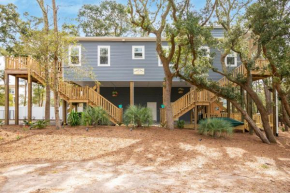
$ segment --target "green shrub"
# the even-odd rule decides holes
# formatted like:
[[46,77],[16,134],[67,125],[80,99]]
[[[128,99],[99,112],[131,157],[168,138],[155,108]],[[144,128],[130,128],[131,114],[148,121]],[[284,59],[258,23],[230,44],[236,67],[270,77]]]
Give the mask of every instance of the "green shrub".
[[132,105],[127,108],[124,114],[124,122],[127,126],[130,124],[134,124],[134,126],[141,127],[141,126],[146,124],[149,126],[153,121],[151,109],[147,108],[148,107],[143,107],[139,105],[138,106]]
[[177,127],[181,129],[184,128],[185,122],[184,120],[178,120],[177,125]]
[[100,125],[108,125],[109,123],[110,122],[108,113],[101,107],[88,107],[82,114],[82,124],[85,125],[95,126]]
[[31,124],[31,125],[30,129],[34,128],[38,129],[42,129],[46,127],[48,125],[49,121],[45,120],[39,120],[35,122]]
[[77,112],[75,112],[74,110],[70,112],[68,116],[68,124],[71,126],[79,126],[81,123],[81,114]]
[[25,117],[23,121],[23,122],[25,126],[32,126],[33,123],[30,121],[28,121]]
[[214,137],[220,137],[222,134],[227,135],[232,134],[233,130],[233,128],[230,122],[222,119],[214,118],[210,118],[212,119],[207,119],[200,121],[199,125],[198,126],[198,130],[200,134],[209,135],[213,136]]

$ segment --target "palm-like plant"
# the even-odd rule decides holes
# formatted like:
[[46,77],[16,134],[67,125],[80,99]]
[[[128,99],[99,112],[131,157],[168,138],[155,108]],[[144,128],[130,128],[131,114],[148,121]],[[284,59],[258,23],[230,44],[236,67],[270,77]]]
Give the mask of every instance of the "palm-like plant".
[[76,126],[80,125],[81,121],[81,118],[79,113],[74,111],[74,110],[70,112],[68,116],[68,124],[71,126]]
[[127,108],[124,114],[124,123],[128,126],[129,124],[133,124],[137,126],[137,127],[141,127],[142,125],[147,124],[148,126],[153,123],[152,117],[152,113],[150,109],[146,107],[143,107],[139,105],[138,106],[132,105]]
[[82,123],[85,125],[93,125],[91,126],[104,125],[109,124],[109,117],[107,112],[101,107],[89,107],[83,112],[82,117]]
[[230,122],[222,119],[216,118],[211,118],[209,119],[201,120],[198,126],[198,130],[200,134],[204,134],[206,135],[208,134],[215,137],[219,137],[223,134],[227,135],[232,134],[233,130],[233,128]]

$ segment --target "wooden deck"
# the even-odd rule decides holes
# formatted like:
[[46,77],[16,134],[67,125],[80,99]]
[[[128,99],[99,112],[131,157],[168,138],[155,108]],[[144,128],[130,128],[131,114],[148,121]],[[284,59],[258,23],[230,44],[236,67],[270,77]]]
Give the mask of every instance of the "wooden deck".
[[[68,104],[77,103],[86,103],[91,106],[100,106],[107,111],[110,117],[111,122],[117,124],[122,122],[122,118],[123,110],[119,108],[106,99],[93,89],[87,86],[83,87],[63,81],[59,81],[59,87],[58,91],[60,95],[61,99],[65,100]],[[11,58],[6,58],[5,75],[12,75],[19,78],[27,79],[30,83],[33,82],[40,84],[45,85],[45,80],[44,67],[39,64],[33,58],[29,57],[25,58],[21,57],[13,58],[15,57],[9,57]],[[53,81],[51,79],[51,87]],[[31,114],[31,112],[28,113]]]

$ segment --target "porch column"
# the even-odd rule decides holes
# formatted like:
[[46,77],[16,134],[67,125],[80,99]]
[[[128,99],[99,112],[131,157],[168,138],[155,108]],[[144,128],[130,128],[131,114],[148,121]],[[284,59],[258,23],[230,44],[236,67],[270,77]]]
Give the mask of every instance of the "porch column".
[[100,85],[101,84],[97,83],[97,91],[100,95]]
[[19,77],[15,77],[15,125],[19,125]]
[[5,75],[5,125],[9,125],[9,74],[5,73],[4,77]]
[[28,74],[28,104],[27,102],[28,106],[28,121],[32,121],[32,78],[30,74]]
[[130,82],[130,104],[131,106],[134,105],[134,82]]
[[62,106],[62,113],[63,125],[66,125],[67,123],[67,103],[64,99],[63,101]]

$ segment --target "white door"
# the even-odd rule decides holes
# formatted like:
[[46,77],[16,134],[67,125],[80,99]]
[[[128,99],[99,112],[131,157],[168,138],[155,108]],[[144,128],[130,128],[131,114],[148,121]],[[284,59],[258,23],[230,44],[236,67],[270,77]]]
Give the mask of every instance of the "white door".
[[150,110],[151,108],[152,114],[152,116],[154,121],[157,121],[157,102],[147,102],[147,106]]

